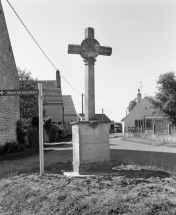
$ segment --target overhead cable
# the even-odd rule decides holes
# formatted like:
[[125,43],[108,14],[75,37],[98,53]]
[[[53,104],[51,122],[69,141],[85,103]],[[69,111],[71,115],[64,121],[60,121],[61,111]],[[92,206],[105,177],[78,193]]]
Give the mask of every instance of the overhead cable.
[[[57,69],[55,66],[46,54],[38,43],[28,29],[24,23],[15,10],[8,0],[7,1],[8,3],[18,18],[24,27],[32,38],[33,40],[44,55],[53,67],[56,71]],[[72,86],[60,73],[61,76],[67,83],[68,84],[76,91],[81,94],[81,93]]]

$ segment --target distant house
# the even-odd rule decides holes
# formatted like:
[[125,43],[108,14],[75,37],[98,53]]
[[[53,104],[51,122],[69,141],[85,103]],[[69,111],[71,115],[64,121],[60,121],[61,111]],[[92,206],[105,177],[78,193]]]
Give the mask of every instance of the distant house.
[[70,135],[72,132],[71,126],[70,122],[76,122],[77,120],[77,115],[74,105],[71,95],[63,95],[62,97],[63,101],[64,115],[64,125]]
[[40,81],[42,82],[43,90],[43,109],[46,116],[50,116],[52,120],[52,122],[58,124],[58,125],[63,124],[63,118],[64,114],[63,107],[63,102],[61,88],[56,86],[56,81],[52,80],[48,81],[48,80],[46,81]]
[[43,108],[45,116],[49,116],[52,120],[52,123],[59,125],[63,124],[66,129],[67,129],[69,135],[70,133],[71,135],[71,127],[70,122],[77,121],[77,115],[71,95],[62,95],[61,87],[57,87],[56,85],[56,81],[52,80],[48,81],[49,80],[43,80],[39,82],[42,82],[43,90]]
[[151,130],[153,127],[153,125],[156,125],[157,128],[156,129],[162,128],[168,124],[169,122],[166,118],[161,115],[154,115],[153,112],[154,110],[150,107],[151,105],[147,97],[141,100],[141,95],[139,90],[138,89],[137,100],[137,105],[121,120],[122,124],[122,128],[123,134],[125,133],[125,129],[132,127],[140,128],[142,127],[146,130]]

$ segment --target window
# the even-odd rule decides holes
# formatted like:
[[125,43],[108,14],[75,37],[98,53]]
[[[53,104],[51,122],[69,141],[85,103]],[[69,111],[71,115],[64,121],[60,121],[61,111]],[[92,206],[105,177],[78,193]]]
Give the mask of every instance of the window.
[[143,120],[135,120],[135,127],[139,127],[139,129],[142,125],[143,127]]
[[141,126],[143,126],[143,120],[141,120]]
[[147,119],[146,122],[146,128],[152,128],[152,120],[151,119]]
[[138,127],[138,120],[135,120],[135,127]]

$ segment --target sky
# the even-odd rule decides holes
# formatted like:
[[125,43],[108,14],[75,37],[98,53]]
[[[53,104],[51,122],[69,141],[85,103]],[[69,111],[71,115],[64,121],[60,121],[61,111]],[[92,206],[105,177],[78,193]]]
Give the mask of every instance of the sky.
[[68,44],[75,44],[80,45],[85,38],[85,30],[88,26],[94,28],[95,39],[99,42],[101,46],[107,46],[112,48],[112,56],[97,56],[95,64],[95,107],[96,113],[102,113],[102,109],[105,114],[112,120],[119,122],[126,116],[126,112],[129,102],[137,97],[138,89],[141,89],[142,97],[149,96],[154,96],[157,91],[157,86],[156,82],[160,74],[176,70],[176,0],[71,0],[9,0],[9,2],[17,13],[37,42],[41,47],[52,63],[50,63],[32,39],[6,0],[1,0],[3,7],[7,25],[13,50],[17,67],[31,72],[33,78],[40,80],[55,80],[57,67],[63,77],[61,80],[62,95],[71,95],[77,112],[82,113],[82,93],[85,93],[85,66],[82,58],[78,55],[68,54]]

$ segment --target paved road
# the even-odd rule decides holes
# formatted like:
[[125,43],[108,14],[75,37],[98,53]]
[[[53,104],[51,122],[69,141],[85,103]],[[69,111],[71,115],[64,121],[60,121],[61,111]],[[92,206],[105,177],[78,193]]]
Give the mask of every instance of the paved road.
[[[160,167],[171,170],[173,173],[176,169],[176,148],[172,148],[164,146],[154,146],[143,144],[126,141],[122,141],[120,137],[115,137],[118,135],[110,135],[110,151],[111,161],[116,165],[127,164],[148,165]],[[34,156],[19,160],[12,160],[5,162],[0,162],[0,178],[6,174],[12,170],[18,172],[20,168],[27,169],[33,169],[34,167],[39,168],[39,154]],[[58,150],[45,152],[44,155],[45,165],[53,163],[72,162],[73,156],[72,151],[72,147],[68,147],[66,148],[59,148]]]
[[127,141],[123,141],[119,135],[119,138],[116,134],[116,136],[111,136],[110,139],[110,148],[113,149],[124,149],[129,150],[146,151],[161,152],[176,153],[176,148],[169,147],[165,146],[161,145],[163,146],[154,146],[147,144],[138,143]]

